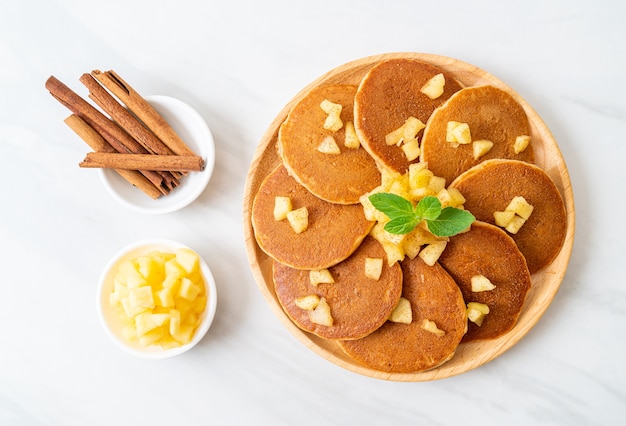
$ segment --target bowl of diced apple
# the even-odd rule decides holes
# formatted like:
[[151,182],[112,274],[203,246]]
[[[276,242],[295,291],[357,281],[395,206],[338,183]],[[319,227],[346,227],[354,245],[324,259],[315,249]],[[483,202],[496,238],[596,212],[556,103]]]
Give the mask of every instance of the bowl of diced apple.
[[129,245],[121,250],[108,262],[101,275],[98,287],[97,307],[101,322],[107,334],[124,351],[141,358],[162,359],[182,354],[196,345],[204,336],[210,327],[216,312],[217,299],[215,282],[207,263],[192,249],[175,241],[158,239],[140,241]]

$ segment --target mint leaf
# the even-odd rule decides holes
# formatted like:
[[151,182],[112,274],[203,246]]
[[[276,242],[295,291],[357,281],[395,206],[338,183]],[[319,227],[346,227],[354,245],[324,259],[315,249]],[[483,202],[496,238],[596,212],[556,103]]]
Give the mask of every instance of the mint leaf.
[[450,207],[444,208],[436,219],[428,220],[427,225],[430,232],[438,236],[446,237],[455,235],[465,230],[474,222],[475,218],[470,212]]
[[410,218],[414,217],[413,209],[413,205],[407,200],[400,196],[390,193],[377,193],[369,196],[369,199],[375,208],[387,215],[392,220],[399,217]]
[[420,219],[415,217],[396,217],[385,224],[384,229],[388,232],[392,234],[406,234],[412,231],[417,225],[420,221]]
[[428,196],[420,200],[415,209],[415,215],[419,217],[428,221],[436,219],[440,214],[442,210],[441,208],[441,204],[438,198],[433,196]]

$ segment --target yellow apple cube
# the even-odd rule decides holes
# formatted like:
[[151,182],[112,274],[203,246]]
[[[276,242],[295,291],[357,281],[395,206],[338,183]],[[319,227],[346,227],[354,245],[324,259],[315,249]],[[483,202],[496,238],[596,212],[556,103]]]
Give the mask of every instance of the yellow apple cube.
[[292,202],[290,197],[286,196],[276,196],[275,199],[273,214],[276,221],[281,221],[285,219],[288,212],[292,211]]
[[434,76],[430,79],[421,87],[420,92],[424,94],[428,97],[433,100],[439,98],[443,94],[445,86],[445,78],[443,74],[439,73]]
[[482,303],[476,302],[469,302],[467,305],[467,315],[468,319],[476,324],[476,325],[481,326],[486,316],[490,311],[488,305]]
[[319,284],[331,284],[335,282],[332,275],[328,269],[322,269],[320,270],[313,270],[309,271],[309,280],[311,285],[316,286]]
[[369,257],[365,259],[364,272],[366,277],[378,281],[382,273],[383,265],[383,258],[369,258]]
[[352,149],[356,149],[360,147],[360,141],[355,130],[354,123],[350,121],[346,123],[345,127],[344,146]]
[[516,215],[513,218],[505,228],[505,230],[512,234],[516,234],[519,231],[526,221],[525,219],[520,216]]
[[340,155],[341,151],[333,136],[331,135],[326,135],[322,140],[320,144],[318,145],[317,150],[322,153],[332,155]]
[[151,309],[155,306],[152,290],[151,286],[143,286],[141,287],[133,288],[128,291],[128,299],[131,306],[140,308]]
[[520,196],[515,196],[506,208],[505,211],[512,211],[519,216],[526,220],[528,220],[534,208],[531,204],[528,203],[524,197]]
[[530,136],[526,135],[521,135],[516,137],[516,139],[514,143],[514,150],[515,154],[518,154],[525,151],[529,145],[530,141]]
[[496,225],[503,228],[507,226],[508,226],[515,216],[515,212],[511,211],[505,211],[503,212],[497,211],[493,213],[494,221]]
[[161,307],[170,308],[175,306],[174,297],[174,287],[165,287],[152,293],[155,305]]
[[175,255],[176,262],[180,265],[187,274],[191,274],[199,270],[199,266],[200,262],[199,255],[192,250],[187,248],[183,248],[176,250]]
[[483,275],[479,274],[471,277],[471,286],[472,292],[479,292],[490,291],[496,288],[496,287],[488,278]]
[[414,138],[409,140],[404,144],[403,144],[401,148],[405,155],[408,161],[412,161],[418,158],[421,152],[418,140]]
[[324,297],[320,298],[318,305],[313,309],[314,310],[309,311],[309,319],[314,323],[326,326],[332,326],[334,322],[329,304],[328,304],[326,299]]
[[429,181],[428,186],[429,190],[430,189],[436,194],[438,193],[445,188],[445,178],[437,176],[432,176]]
[[438,328],[435,322],[427,319],[424,319],[420,327],[421,328],[428,332],[432,333],[438,337],[442,337],[445,336],[445,331]]
[[477,140],[472,143],[473,153],[473,157],[475,160],[483,156],[489,152],[493,147],[493,142],[486,140]]
[[193,281],[185,277],[181,279],[181,284],[178,293],[179,296],[189,301],[193,301],[200,293],[202,289],[197,285],[193,283]]
[[398,303],[391,313],[389,319],[389,321],[397,323],[408,324],[412,323],[412,310],[411,305],[409,300],[403,297],[401,297],[398,302]]
[[304,232],[308,227],[308,210],[306,207],[302,207],[295,210],[290,211],[287,215],[287,219],[290,225],[296,234]]
[[304,310],[311,311],[317,307],[320,301],[320,296],[314,294],[298,297],[297,297],[294,302],[297,307]]
[[435,264],[445,249],[447,245],[447,241],[440,241],[429,244],[422,248],[418,255],[427,265],[432,266]]

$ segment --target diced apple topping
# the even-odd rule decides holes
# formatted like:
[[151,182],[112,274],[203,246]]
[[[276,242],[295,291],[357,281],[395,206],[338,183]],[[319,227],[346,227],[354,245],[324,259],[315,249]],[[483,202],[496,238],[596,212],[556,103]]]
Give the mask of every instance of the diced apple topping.
[[435,322],[427,319],[424,319],[420,327],[425,330],[436,335],[436,336],[441,337],[445,336],[445,331],[438,328]]
[[528,220],[534,208],[533,206],[528,203],[524,197],[520,196],[515,196],[504,211],[513,211],[517,215],[521,217],[526,220]]
[[343,127],[343,123],[340,116],[342,109],[342,105],[332,102],[326,99],[325,99],[320,103],[320,107],[327,115],[326,119],[324,123],[324,129],[326,129],[335,132]]
[[289,223],[296,234],[304,232],[308,227],[309,222],[308,219],[308,209],[305,207],[301,207],[299,208],[288,212],[286,216]]
[[383,258],[369,258],[369,257],[365,259],[365,264],[364,269],[366,277],[378,281],[382,273],[383,263]]
[[287,214],[292,210],[292,202],[290,197],[284,196],[276,196],[274,206],[274,218],[277,222],[286,219]]
[[470,129],[468,124],[454,121],[449,121],[447,124],[446,141],[450,143],[455,147],[461,144],[469,144],[472,142]]
[[477,159],[488,153],[493,147],[493,142],[486,140],[478,140],[473,142],[472,141],[473,155],[473,159]]
[[496,288],[496,287],[488,278],[483,275],[479,274],[471,277],[471,286],[472,292],[479,292],[490,291]]
[[332,275],[328,269],[322,269],[320,270],[311,270],[309,273],[309,280],[310,284],[316,286],[319,284],[331,284],[335,282]]
[[403,297],[401,297],[398,302],[398,303],[394,309],[390,314],[389,321],[397,323],[410,324],[412,321],[412,310],[411,305],[409,300]]
[[419,91],[432,99],[437,99],[443,94],[445,85],[445,78],[443,74],[439,73],[426,82]]
[[329,305],[324,297],[321,297],[317,305],[314,309],[309,311],[309,319],[314,323],[326,326],[332,326],[334,322],[333,318],[331,314],[331,310]]
[[420,120],[416,118],[411,116],[398,128],[389,133],[385,137],[385,141],[388,146],[397,145],[399,146],[403,143],[408,143],[414,140],[417,140],[417,134],[425,127],[424,123]]
[[493,213],[495,224],[507,230],[509,233],[516,234],[521,228],[531,215],[534,207],[526,201],[524,197],[520,196],[515,196],[506,208],[504,212],[497,211]]
[[520,154],[518,153],[524,152],[529,145],[530,141],[530,136],[526,135],[519,135],[521,136],[517,136],[513,146],[515,154]]
[[[141,346],[158,345],[165,349],[182,345],[190,342],[206,307],[207,298],[204,281],[200,269],[200,260],[198,255],[190,249],[182,248],[172,253],[155,251],[124,262],[119,265],[110,299],[111,305],[118,310],[122,324],[121,333],[127,341],[136,341]],[[139,276],[143,277],[143,283],[138,280]]]
[[481,326],[486,316],[490,311],[489,307],[485,304],[477,302],[469,302],[467,305],[467,315],[468,319],[477,325]]
[[435,264],[445,249],[447,242],[445,241],[438,241],[427,245],[422,248],[418,255],[427,265],[431,266],[435,265]]
[[346,123],[345,129],[345,133],[344,146],[352,149],[356,149],[360,147],[360,141],[357,135],[353,122],[350,121]]
[[298,307],[307,311],[311,311],[317,307],[320,301],[320,297],[314,293],[310,295],[302,296],[295,299],[294,303]]
[[401,148],[405,155],[408,161],[412,161],[418,158],[420,154],[421,150],[417,139],[413,139],[408,142],[402,145]]
[[341,152],[339,147],[332,135],[326,135],[323,139],[317,148],[318,151],[325,154],[335,155],[339,155]]

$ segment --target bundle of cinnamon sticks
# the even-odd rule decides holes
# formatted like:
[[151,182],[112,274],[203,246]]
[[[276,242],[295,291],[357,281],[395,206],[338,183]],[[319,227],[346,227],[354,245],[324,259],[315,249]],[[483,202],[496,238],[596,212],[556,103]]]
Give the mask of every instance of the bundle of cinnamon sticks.
[[161,115],[136,91],[112,70],[104,72],[95,70],[81,75],[80,82],[89,90],[89,97],[104,113],[93,106],[53,76],[49,77],[45,85],[53,97],[73,113],[64,121],[75,133],[93,149],[79,165],[88,168],[112,168],[130,183],[154,199],[168,194],[180,184],[180,180],[189,172],[203,171],[206,162],[190,149]]

